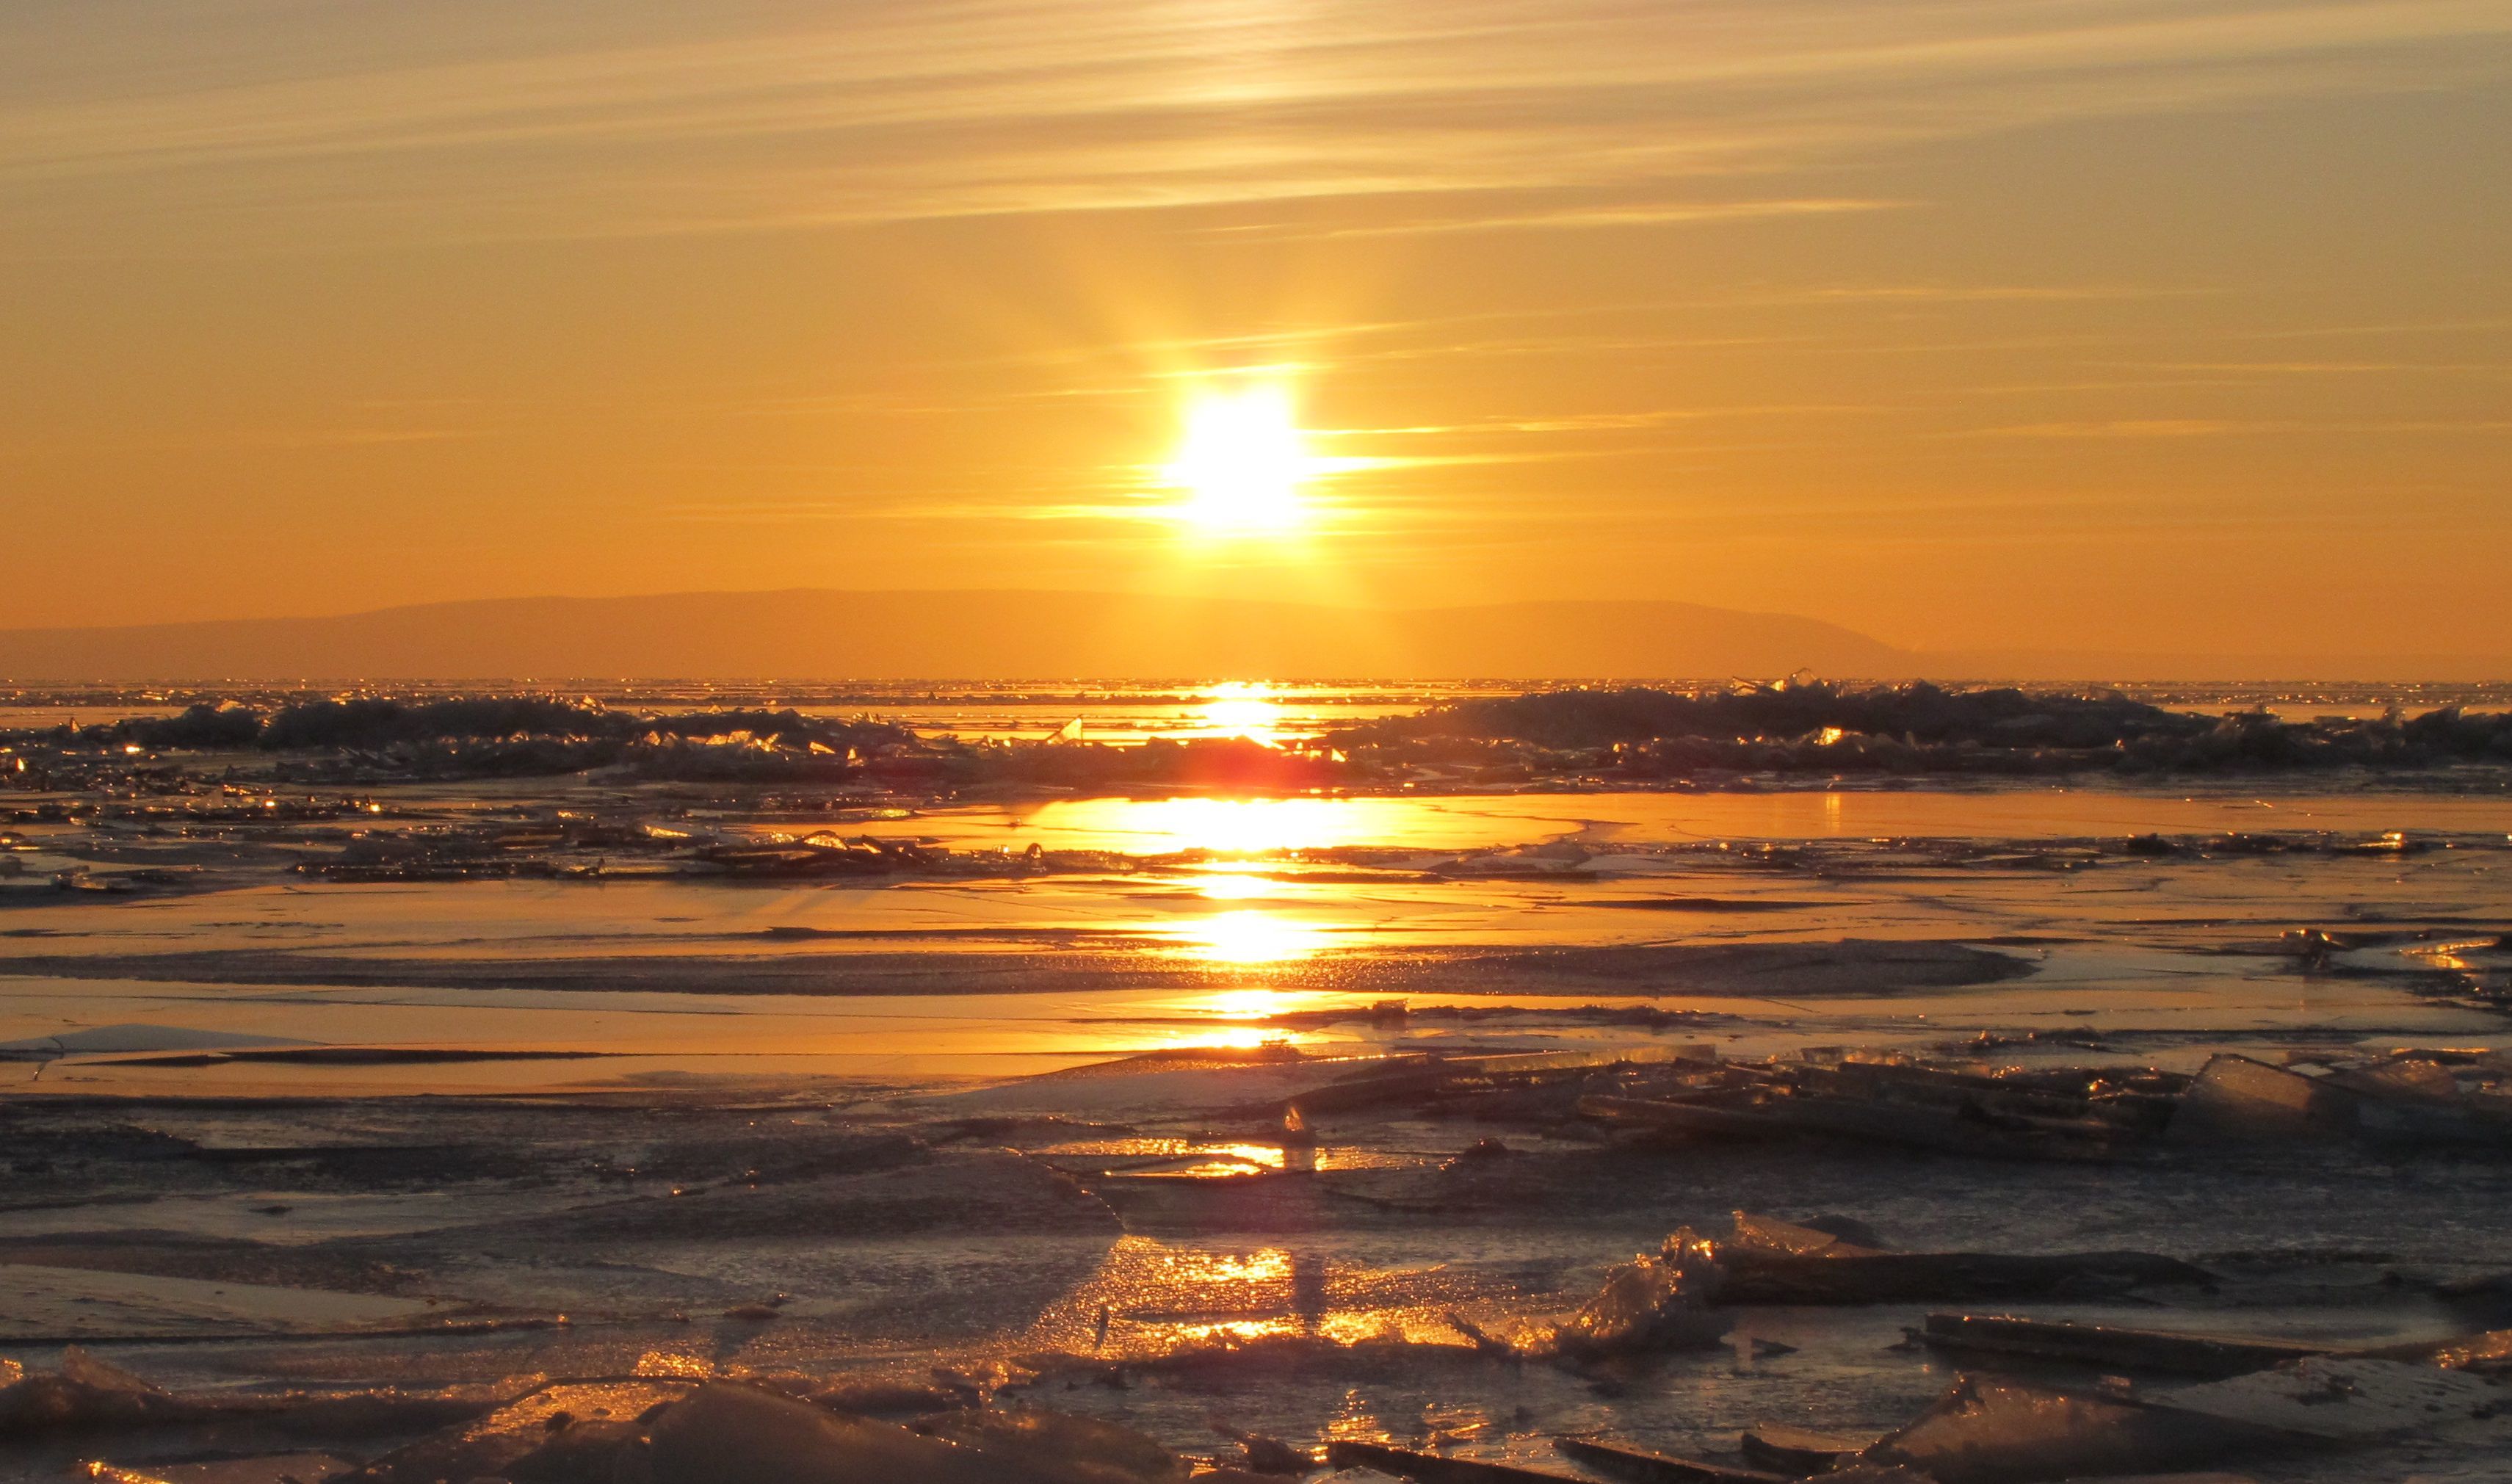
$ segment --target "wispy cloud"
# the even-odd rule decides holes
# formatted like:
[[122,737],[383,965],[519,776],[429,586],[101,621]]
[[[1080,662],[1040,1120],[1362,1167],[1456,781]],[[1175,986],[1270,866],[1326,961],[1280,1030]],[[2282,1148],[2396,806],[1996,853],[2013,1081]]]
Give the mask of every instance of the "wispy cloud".
[[2164,371],[2227,372],[2265,376],[2339,376],[2416,373],[2450,374],[2512,372],[2512,362],[2313,361],[2187,361],[2153,363]]
[[342,427],[236,432],[223,441],[231,446],[277,449],[351,449],[473,440],[491,436],[487,430],[467,427],[402,428],[398,427]]
[[[355,8],[206,0],[21,0],[0,18],[0,51],[16,79],[0,108],[0,173],[23,235],[123,206],[248,236],[379,229],[433,235],[596,235],[739,229],[990,214],[1253,208],[1283,202],[1584,189],[1615,198],[1581,207],[1470,209],[1409,221],[1341,221],[1325,229],[1405,231],[1592,227],[1876,208],[1880,203],[1780,192],[1760,199],[1668,186],[1817,166],[1880,146],[2090,115],[2206,107],[2297,94],[2426,88],[2505,71],[2512,15],[2496,0],[2208,0],[2160,8],[2141,0],[1956,0],[1918,8],[1851,0],[1717,0],[1647,7],[1621,0],[1400,0],[1361,7],[1290,0],[925,0],[828,5],[758,0],[652,12],[539,0]],[[92,183],[147,177],[100,194]]]
[[2267,431],[2265,425],[2216,419],[2186,418],[2149,418],[2038,423],[1967,430],[1948,436],[1985,438],[2139,440],[2207,437],[2242,432]]
[[1861,404],[1778,404],[1749,406],[1702,406],[1690,408],[1571,413],[1435,424],[1321,430],[1311,436],[1330,439],[1410,437],[1445,437],[1463,434],[1561,434],[1605,433],[1657,428],[1707,420],[1769,417],[1791,418],[1816,414],[1859,414],[1897,410],[1888,407]]
[[2253,420],[2187,418],[2154,418],[2054,422],[1962,430],[1943,436],[1961,438],[2002,438],[2078,440],[2155,440],[2245,435],[2355,435],[2389,436],[2409,434],[2484,435],[2512,431],[2512,419],[2313,419]]
[[1285,225],[1223,230],[1280,239],[1317,239],[1409,236],[1518,229],[1574,230],[1718,222],[1896,210],[1912,204],[1903,201],[1845,198],[1798,198],[1758,200],[1633,203],[1629,205],[1563,207],[1541,210],[1500,210],[1415,219],[1314,228]]
[[1788,297],[1797,301],[1954,304],[1971,303],[2071,303],[2164,297],[2202,296],[2219,293],[2214,288],[2113,285],[1999,285],[1898,284],[1860,286],[1836,286],[1807,290]]

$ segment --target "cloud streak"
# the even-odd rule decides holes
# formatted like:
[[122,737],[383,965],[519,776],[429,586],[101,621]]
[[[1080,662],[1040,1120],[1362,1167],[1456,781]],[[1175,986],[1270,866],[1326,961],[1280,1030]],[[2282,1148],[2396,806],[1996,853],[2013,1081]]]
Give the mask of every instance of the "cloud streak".
[[2300,94],[2429,88],[2505,73],[2512,17],[2496,0],[2153,4],[2146,0],[1957,0],[1917,8],[1846,0],[1713,0],[1675,6],[1610,0],[1410,0],[1345,8],[1295,0],[958,0],[823,5],[742,0],[654,17],[557,0],[346,8],[171,0],[20,0],[0,22],[0,52],[20,72],[0,108],[0,180],[26,234],[68,229],[131,204],[247,239],[306,230],[558,237],[770,228],[986,215],[1197,209],[1254,212],[1284,202],[1590,190],[1599,201],[1340,220],[1323,229],[1408,232],[1682,222],[1739,214],[1872,208],[1797,193],[1716,200],[1701,184],[1825,165],[1881,147],[2089,115],[2192,109]]

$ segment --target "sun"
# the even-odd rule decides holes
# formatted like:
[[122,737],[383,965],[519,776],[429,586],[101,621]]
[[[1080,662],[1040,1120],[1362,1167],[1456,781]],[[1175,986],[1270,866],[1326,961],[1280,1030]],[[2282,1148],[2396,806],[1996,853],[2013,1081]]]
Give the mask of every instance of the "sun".
[[1282,532],[1311,520],[1303,487],[1328,466],[1308,448],[1308,436],[1298,427],[1291,400],[1282,387],[1261,386],[1236,391],[1204,393],[1187,409],[1183,433],[1175,458],[1162,469],[1163,483],[1186,494],[1176,513],[1187,523],[1212,533]]

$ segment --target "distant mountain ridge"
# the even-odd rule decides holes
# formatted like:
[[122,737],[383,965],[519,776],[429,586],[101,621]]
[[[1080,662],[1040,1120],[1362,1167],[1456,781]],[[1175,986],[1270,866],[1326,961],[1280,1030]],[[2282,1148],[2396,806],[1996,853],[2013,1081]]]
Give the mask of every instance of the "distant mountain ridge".
[[541,678],[846,680],[1251,677],[1642,678],[1675,675],[1897,674],[1910,670],[1912,656],[1852,630],[1815,620],[1666,602],[1540,602],[1385,611],[1296,603],[1073,592],[794,590],[608,598],[524,598],[400,606],[334,617],[233,620],[126,627],[0,631],[0,677],[13,682]]
[[1545,601],[1384,610],[1289,602],[1053,591],[856,591],[803,589],[592,598],[495,599],[399,606],[337,616],[0,631],[0,680],[8,683],[682,680],[887,681],[1245,679],[1633,680],[1784,676],[1799,670],[1857,679],[2478,681],[2512,676],[2512,658],[2463,655],[2327,656],[1904,649],[1829,621],[1663,601]]

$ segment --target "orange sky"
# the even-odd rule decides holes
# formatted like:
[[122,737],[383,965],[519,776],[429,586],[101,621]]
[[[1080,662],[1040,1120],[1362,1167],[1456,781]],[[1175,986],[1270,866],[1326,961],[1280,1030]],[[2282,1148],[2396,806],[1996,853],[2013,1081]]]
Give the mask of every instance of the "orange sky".
[[[0,517],[13,626],[324,612],[461,597],[801,586],[1149,588],[1411,604],[1551,597],[1659,597],[1824,617],[1908,646],[2512,653],[2512,8],[2497,0],[2215,4],[2204,0],[816,0],[648,7],[608,0],[16,0],[0,12]],[[1294,533],[1197,534],[1158,481],[1195,396],[1252,368],[1293,399],[1328,472]]]

